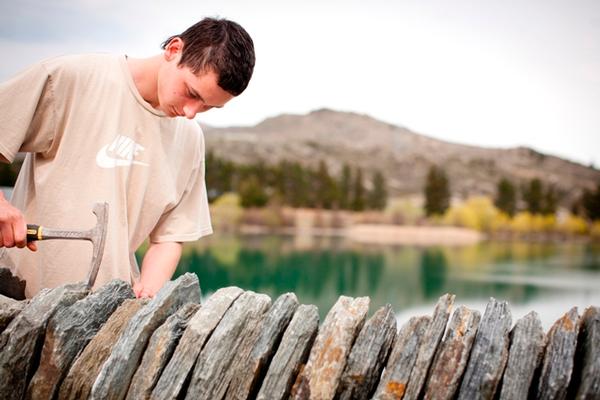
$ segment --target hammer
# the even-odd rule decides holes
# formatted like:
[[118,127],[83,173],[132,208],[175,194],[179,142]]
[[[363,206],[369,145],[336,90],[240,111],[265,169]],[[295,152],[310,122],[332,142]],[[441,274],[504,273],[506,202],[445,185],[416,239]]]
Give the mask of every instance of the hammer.
[[82,231],[73,231],[53,229],[31,224],[27,224],[27,242],[39,240],[59,239],[76,240],[87,240],[92,242],[93,250],[91,265],[89,274],[87,280],[87,286],[91,289],[95,282],[103,254],[106,234],[106,229],[108,218],[108,203],[96,203],[93,208],[93,212],[97,218],[97,222],[96,226],[88,230]]

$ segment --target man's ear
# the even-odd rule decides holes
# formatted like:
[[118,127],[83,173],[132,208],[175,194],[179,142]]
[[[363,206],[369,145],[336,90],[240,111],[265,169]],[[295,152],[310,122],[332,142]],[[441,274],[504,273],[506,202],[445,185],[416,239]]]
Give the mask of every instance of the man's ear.
[[179,37],[174,37],[167,45],[165,48],[164,52],[164,56],[167,61],[170,61],[177,57],[182,51],[183,47],[183,42],[181,38]]

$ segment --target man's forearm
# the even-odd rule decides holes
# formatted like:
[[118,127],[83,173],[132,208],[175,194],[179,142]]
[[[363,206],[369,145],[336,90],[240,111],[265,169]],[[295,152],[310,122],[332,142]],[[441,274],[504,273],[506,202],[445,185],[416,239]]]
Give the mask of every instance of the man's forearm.
[[182,244],[177,242],[166,242],[164,243],[151,243],[149,248],[144,257],[142,264],[140,282],[134,283],[134,290],[137,297],[153,297],[168,280],[170,280],[176,268],[181,256],[182,248]]

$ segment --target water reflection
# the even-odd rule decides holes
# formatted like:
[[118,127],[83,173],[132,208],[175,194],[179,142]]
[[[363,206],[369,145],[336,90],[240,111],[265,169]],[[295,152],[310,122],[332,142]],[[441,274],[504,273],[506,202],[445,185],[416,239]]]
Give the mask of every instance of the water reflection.
[[559,245],[516,243],[484,243],[462,247],[412,247],[360,245],[334,238],[313,238],[309,241],[287,236],[215,236],[184,247],[184,254],[176,273],[193,272],[199,276],[203,294],[207,295],[222,287],[234,285],[244,289],[269,294],[273,299],[286,292],[295,292],[301,303],[318,305],[322,319],[340,295],[371,297],[370,314],[389,302],[400,315],[426,308],[424,313],[430,313],[437,298],[447,292],[455,293],[460,304],[477,304],[482,311],[487,300],[491,297],[510,301],[512,309],[522,306],[564,303],[560,313],[583,301],[597,301],[600,294],[600,250],[597,246],[578,244]]

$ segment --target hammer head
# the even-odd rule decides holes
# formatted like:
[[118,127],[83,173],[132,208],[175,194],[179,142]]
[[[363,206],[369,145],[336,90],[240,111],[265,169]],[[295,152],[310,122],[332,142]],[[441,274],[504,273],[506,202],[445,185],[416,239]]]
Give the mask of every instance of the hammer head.
[[102,203],[96,203],[93,208],[93,212],[97,218],[97,222],[96,226],[89,230],[89,235],[87,239],[91,241],[93,245],[93,252],[90,270],[87,281],[87,284],[90,289],[94,285],[103,256],[107,229],[109,207],[107,202]]

